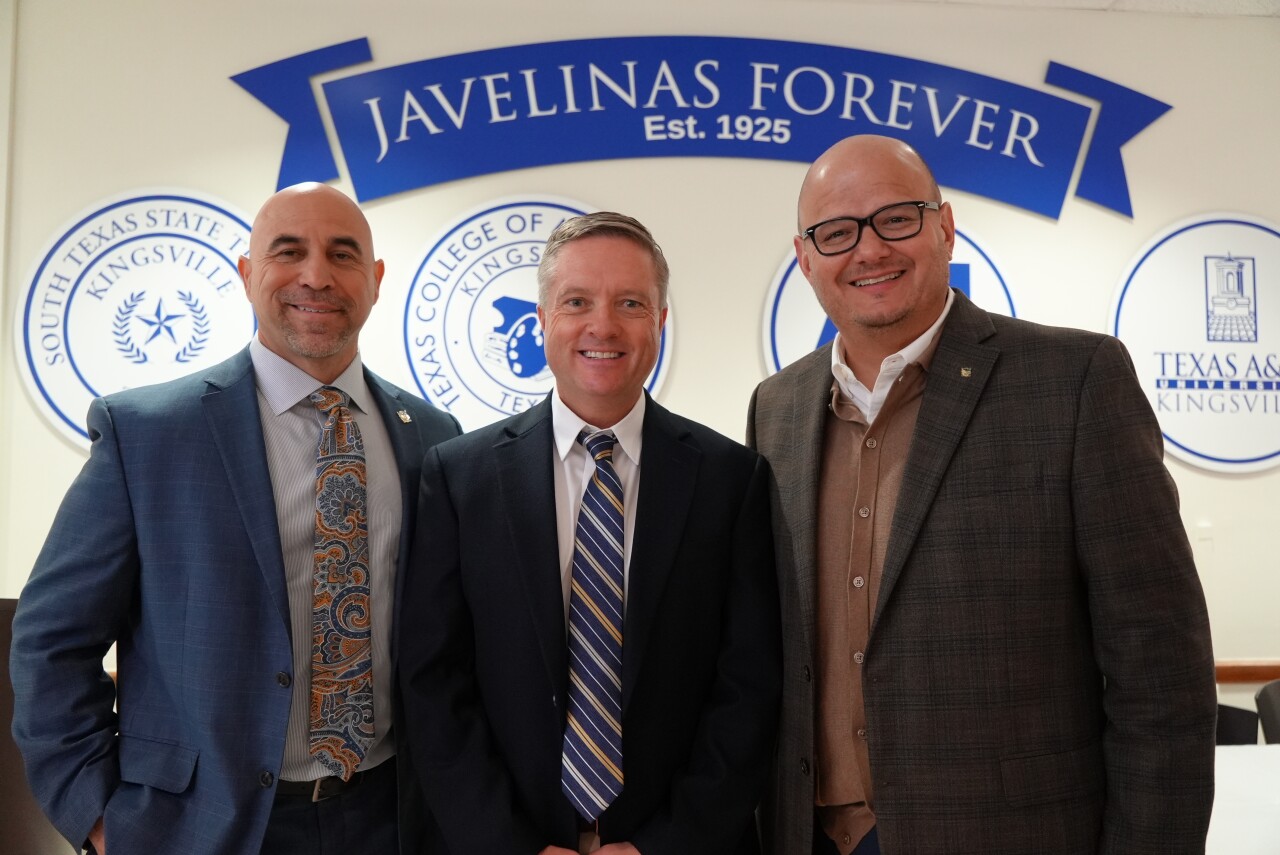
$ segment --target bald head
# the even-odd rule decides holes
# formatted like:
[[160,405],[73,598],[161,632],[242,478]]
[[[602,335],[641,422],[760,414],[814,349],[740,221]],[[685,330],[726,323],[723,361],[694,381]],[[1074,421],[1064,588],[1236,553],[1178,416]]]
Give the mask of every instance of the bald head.
[[828,148],[810,167],[801,186],[798,204],[798,228],[802,230],[818,221],[806,207],[806,201],[812,206],[814,198],[838,192],[855,182],[869,189],[886,182],[906,180],[910,185],[919,188],[919,192],[910,198],[926,201],[941,201],[939,188],[931,170],[916,151],[906,143],[890,137],[866,134],[844,138]]
[[357,204],[342,192],[328,185],[315,182],[306,182],[287,187],[270,196],[259,210],[254,220],[250,238],[250,258],[257,258],[259,249],[289,229],[289,224],[320,217],[346,223],[352,232],[350,236],[370,258],[374,257],[371,230],[363,213]]
[[324,184],[308,183],[288,187],[271,196],[258,212],[251,233],[249,254],[240,260],[240,272],[258,320],[258,338],[264,346],[322,382],[331,382],[349,366],[357,351],[357,337],[377,298],[384,265],[374,257],[370,226],[357,204],[343,193]]

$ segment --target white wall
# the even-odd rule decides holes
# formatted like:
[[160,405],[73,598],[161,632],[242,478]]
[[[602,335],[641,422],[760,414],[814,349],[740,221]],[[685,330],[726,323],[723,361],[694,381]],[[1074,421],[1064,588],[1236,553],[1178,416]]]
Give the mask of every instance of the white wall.
[[[102,3],[43,0],[0,0],[0,92],[12,92],[12,122],[0,111],[0,187],[7,179],[0,260],[4,274],[0,427],[0,596],[17,596],[58,504],[85,455],[50,429],[21,383],[11,341],[14,314],[44,249],[78,213],[108,196],[150,187],[183,187],[221,197],[250,216],[274,188],[286,127],[228,77],[309,50],[367,35],[378,67],[456,53],[544,41],[642,34],[745,36],[830,44],[923,59],[1040,88],[1049,60],[1064,63],[1161,99],[1175,107],[1123,149],[1135,213],[1132,221],[1070,195],[1057,222],[970,194],[948,192],[959,225],[997,259],[1023,318],[1101,330],[1120,276],[1140,248],[1164,226],[1192,215],[1226,209],[1279,221],[1280,177],[1273,154],[1280,123],[1272,86],[1280,77],[1280,19],[1217,19],[1144,14],[997,9],[927,3],[885,4],[764,0],[585,5],[575,0],[545,0],[535,8],[517,0],[365,3],[230,0],[200,6],[148,0]],[[740,438],[748,395],[764,374],[759,331],[766,290],[794,228],[794,201],[804,165],[751,160],[653,159],[572,164],[497,174],[392,196],[365,206],[388,271],[382,299],[362,338],[366,361],[397,383],[412,386],[399,344],[405,288],[425,241],[467,208],[512,193],[564,195],[635,215],[651,227],[671,258],[675,319],[674,363],[660,398],[670,407]],[[1218,658],[1280,658],[1274,606],[1280,599],[1280,561],[1272,541],[1280,520],[1280,469],[1252,475],[1219,476],[1170,460],[1208,595]]]
[[[18,289],[9,273],[9,245],[10,203],[9,190],[12,94],[15,82],[13,73],[17,38],[16,17],[17,13],[16,0],[0,0],[0,197],[4,202],[0,207],[0,274],[2,286],[4,314],[0,321],[0,394],[0,401],[12,401],[14,395],[20,394],[13,371],[13,352],[8,339],[13,296]],[[11,498],[15,491],[11,485],[16,475],[10,465],[12,443],[0,443],[0,483],[0,520],[10,520]],[[0,596],[12,597],[24,578],[31,563],[27,559],[19,568],[11,555],[0,556]],[[0,407],[0,436],[12,436],[15,423],[15,410],[28,405],[24,400],[14,405]],[[9,534],[7,527],[0,527],[0,536],[7,538]]]

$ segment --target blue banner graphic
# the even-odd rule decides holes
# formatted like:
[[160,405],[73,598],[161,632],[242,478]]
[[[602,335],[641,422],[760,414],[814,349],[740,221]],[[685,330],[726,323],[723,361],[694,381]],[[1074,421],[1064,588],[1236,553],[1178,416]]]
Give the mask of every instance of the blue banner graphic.
[[[848,48],[770,40],[712,37],[630,37],[567,41],[501,48],[420,61],[331,80],[322,87],[357,197],[362,201],[473,176],[550,164],[638,157],[737,157],[810,162],[836,140],[857,133],[880,133],[908,141],[930,162],[941,184],[1057,218],[1083,151],[1077,195],[1131,217],[1132,211],[1119,148],[1166,111],[1169,106],[1122,86],[1052,62],[1045,81],[1098,102],[1092,107],[1040,90],[935,63]],[[232,78],[291,124],[280,175],[280,187],[305,178],[326,181],[337,175],[309,78],[370,59],[367,40],[361,39],[268,64]],[[1093,110],[1098,112],[1097,130],[1086,147],[1086,129]]]
[[278,189],[308,180],[324,182],[340,177],[326,137],[322,117],[315,100],[311,95],[311,77],[372,59],[367,39],[360,39],[299,55],[234,76],[230,78],[272,110],[289,125],[278,183]]

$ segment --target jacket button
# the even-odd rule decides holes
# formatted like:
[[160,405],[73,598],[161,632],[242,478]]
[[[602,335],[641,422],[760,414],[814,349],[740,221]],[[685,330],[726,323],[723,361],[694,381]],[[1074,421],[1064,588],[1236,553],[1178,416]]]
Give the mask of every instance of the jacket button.
[[809,666],[805,665],[802,670],[802,677],[805,682],[810,682],[812,678],[811,670]]
[[273,774],[269,771],[263,770],[259,776],[259,782],[261,787],[265,789],[270,788],[274,783],[275,779]]
[[807,776],[809,773],[809,765],[807,759],[801,758],[799,766],[801,773]]
[[281,687],[288,688],[291,684],[291,677],[287,672],[281,671],[276,676],[277,682]]

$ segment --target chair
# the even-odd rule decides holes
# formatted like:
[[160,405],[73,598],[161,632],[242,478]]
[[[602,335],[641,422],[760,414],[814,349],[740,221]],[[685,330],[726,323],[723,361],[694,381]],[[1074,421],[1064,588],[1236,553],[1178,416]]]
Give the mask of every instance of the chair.
[[1263,731],[1265,742],[1269,744],[1280,743],[1280,679],[1265,684],[1256,694],[1255,701]]
[[5,844],[4,851],[22,853],[26,855],[51,855],[68,852],[69,845],[46,819],[28,788],[19,752],[10,735],[13,700],[9,670],[9,654],[11,638],[11,626],[17,600],[0,598],[0,828],[4,830],[0,837]]
[[1216,745],[1256,745],[1258,741],[1258,732],[1259,714],[1250,710],[1219,704],[1218,707],[1216,741]]

